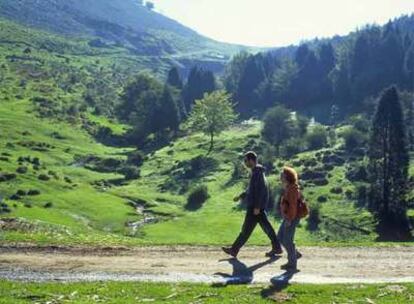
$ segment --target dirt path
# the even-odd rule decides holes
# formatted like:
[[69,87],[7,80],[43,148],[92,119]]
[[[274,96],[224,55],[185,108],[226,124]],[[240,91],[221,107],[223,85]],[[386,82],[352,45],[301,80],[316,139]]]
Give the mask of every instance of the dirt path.
[[[257,247],[249,247],[240,252],[239,259],[230,259],[216,247],[189,247],[185,246],[165,247],[146,247],[134,249],[104,249],[60,248],[12,248],[0,247],[0,278],[14,280],[37,281],[94,281],[101,280],[124,281],[194,282],[219,283],[261,283],[279,279],[281,274],[280,265],[285,262],[285,257],[272,261],[263,256],[267,248]],[[377,283],[414,282],[414,247],[365,248],[361,247],[345,248],[329,248],[307,247],[300,249],[304,256],[299,262],[300,272],[294,275],[290,282],[307,283]]]

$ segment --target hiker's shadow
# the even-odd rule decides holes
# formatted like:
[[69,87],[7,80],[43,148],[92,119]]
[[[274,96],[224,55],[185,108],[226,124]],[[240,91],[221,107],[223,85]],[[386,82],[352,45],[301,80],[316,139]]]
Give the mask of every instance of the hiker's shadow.
[[282,274],[274,277],[270,278],[271,285],[261,291],[261,297],[266,299],[271,298],[276,301],[279,301],[279,296],[281,301],[284,295],[280,294],[282,290],[283,290],[289,286],[289,282],[298,271],[287,271]]
[[224,283],[214,284],[218,286],[240,284],[248,284],[252,282],[254,277],[254,272],[259,269],[278,260],[279,257],[268,258],[266,261],[264,261],[256,264],[249,267],[245,264],[236,258],[224,259],[220,260],[220,262],[227,261],[232,265],[233,269],[232,274],[218,272],[214,274],[224,278]]

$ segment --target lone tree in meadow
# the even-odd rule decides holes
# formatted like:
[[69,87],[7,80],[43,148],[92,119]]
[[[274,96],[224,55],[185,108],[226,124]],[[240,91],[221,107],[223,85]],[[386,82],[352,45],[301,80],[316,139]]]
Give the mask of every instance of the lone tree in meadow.
[[207,155],[210,154],[213,149],[214,143],[214,137],[218,135],[232,124],[237,117],[234,110],[230,95],[224,91],[216,91],[214,92],[205,94],[203,99],[199,100],[196,100],[188,119],[188,125],[191,130],[200,131],[209,136],[210,136],[210,146]]
[[369,205],[370,209],[375,215],[378,221],[378,231],[382,239],[406,239],[410,237],[410,232],[409,223],[407,217],[407,204],[409,156],[407,146],[403,112],[396,87],[390,87],[383,92],[378,104],[376,112],[373,119],[369,150],[370,196],[370,200]]

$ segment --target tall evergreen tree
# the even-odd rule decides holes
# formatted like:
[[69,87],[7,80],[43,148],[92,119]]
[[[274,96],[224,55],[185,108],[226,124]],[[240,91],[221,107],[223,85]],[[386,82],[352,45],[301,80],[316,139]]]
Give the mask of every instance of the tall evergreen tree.
[[167,84],[179,90],[182,90],[183,86],[183,83],[177,68],[175,67],[174,67],[169,70],[169,71],[167,79]]
[[160,103],[159,120],[161,123],[160,129],[169,129],[173,131],[177,131],[180,123],[181,117],[180,110],[176,102],[173,97],[171,90],[168,86],[164,86],[164,88]]
[[257,113],[258,107],[257,101],[257,97],[256,91],[261,83],[263,82],[266,76],[264,67],[263,66],[262,57],[259,53],[259,55],[251,56],[247,59],[245,67],[240,78],[235,96],[237,101],[238,101],[237,108],[241,115],[246,118],[252,116]]
[[210,93],[216,90],[216,84],[214,75],[211,71],[205,70],[199,67],[195,66],[191,70],[189,74],[188,79],[183,91],[183,99],[184,103],[187,113],[190,112],[195,100],[202,99],[205,93]]
[[379,221],[378,230],[381,237],[385,239],[405,239],[409,237],[409,225],[406,212],[407,208],[406,197],[408,188],[407,185],[408,177],[409,157],[407,149],[406,134],[403,112],[396,87],[391,87],[384,91],[380,99],[372,124],[372,128],[369,149],[369,162],[370,182],[371,186],[370,193],[370,209],[375,215]]

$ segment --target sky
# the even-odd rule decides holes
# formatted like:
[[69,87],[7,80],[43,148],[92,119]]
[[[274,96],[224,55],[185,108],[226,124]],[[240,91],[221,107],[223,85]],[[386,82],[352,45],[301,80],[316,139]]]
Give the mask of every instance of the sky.
[[405,14],[410,14],[414,12],[414,0],[153,0],[157,11],[195,30],[199,33],[219,41],[255,46],[284,46],[297,43],[301,41],[316,38],[330,37],[336,35],[343,35],[367,24],[384,24],[390,19]]

